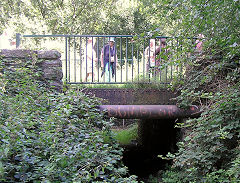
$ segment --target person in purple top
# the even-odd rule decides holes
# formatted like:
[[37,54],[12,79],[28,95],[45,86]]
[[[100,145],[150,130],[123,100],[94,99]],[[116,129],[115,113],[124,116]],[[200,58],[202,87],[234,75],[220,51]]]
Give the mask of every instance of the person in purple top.
[[113,37],[110,37],[109,40],[108,44],[103,47],[101,53],[101,63],[103,70],[101,77],[102,76],[105,74],[105,77],[108,81],[109,83],[111,80],[111,75],[113,78],[116,74],[117,55],[117,51],[115,45],[115,41]]

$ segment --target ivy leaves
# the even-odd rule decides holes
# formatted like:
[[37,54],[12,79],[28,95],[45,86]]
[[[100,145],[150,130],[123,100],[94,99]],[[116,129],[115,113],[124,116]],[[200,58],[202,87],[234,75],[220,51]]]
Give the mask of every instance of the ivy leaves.
[[[40,81],[36,80],[35,74],[40,75],[32,71],[27,62],[23,62],[25,67],[19,65],[19,70],[10,69],[4,64],[2,64],[4,71],[1,76],[6,85],[4,90],[1,89],[0,102],[1,100],[0,111],[0,178],[1,182],[86,182],[136,182],[136,176],[126,177],[127,169],[121,164],[122,150],[108,132],[111,125],[109,121],[106,121],[95,107],[99,102],[95,99],[91,99],[80,92],[75,91],[74,89],[61,93],[50,92]],[[106,134],[108,137],[108,143],[105,142]]]

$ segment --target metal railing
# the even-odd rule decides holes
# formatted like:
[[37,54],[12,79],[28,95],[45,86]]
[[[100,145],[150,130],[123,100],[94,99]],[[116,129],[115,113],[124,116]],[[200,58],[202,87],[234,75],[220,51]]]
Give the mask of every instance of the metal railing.
[[[62,45],[61,49],[59,50],[63,56],[62,60],[66,62],[63,66],[64,78],[68,84],[120,84],[137,82],[138,83],[149,83],[156,82],[164,84],[170,83],[174,77],[179,75],[179,73],[183,73],[185,69],[181,63],[181,61],[186,49],[186,55],[193,46],[193,39],[183,39],[158,36],[154,38],[136,38],[130,35],[24,35],[16,34],[16,43],[17,47],[22,46],[28,41],[27,38],[43,39],[49,43],[53,41],[55,46]],[[105,54],[112,52],[111,47],[106,47],[109,43],[109,39],[114,39],[115,53],[112,60],[110,53],[109,58]],[[104,51],[103,47],[109,49],[108,51]],[[162,45],[165,41],[166,45]],[[48,49],[55,49],[54,48],[46,48]]]

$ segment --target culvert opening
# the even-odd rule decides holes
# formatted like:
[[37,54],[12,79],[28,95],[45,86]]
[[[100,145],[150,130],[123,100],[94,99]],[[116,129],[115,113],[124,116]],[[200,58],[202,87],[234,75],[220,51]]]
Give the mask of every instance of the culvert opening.
[[176,152],[177,148],[176,144],[180,137],[180,129],[174,128],[176,119],[158,119],[160,120],[152,119],[148,119],[146,120],[140,120],[138,125],[138,133],[139,137],[136,143],[134,143],[124,146],[123,161],[124,165],[128,167],[129,171],[129,174],[133,175],[133,174],[138,176],[140,180],[146,179],[151,175],[157,174],[160,170],[164,170],[167,165],[171,164],[171,161],[162,159],[157,156],[160,155],[165,155],[169,152],[173,153]]

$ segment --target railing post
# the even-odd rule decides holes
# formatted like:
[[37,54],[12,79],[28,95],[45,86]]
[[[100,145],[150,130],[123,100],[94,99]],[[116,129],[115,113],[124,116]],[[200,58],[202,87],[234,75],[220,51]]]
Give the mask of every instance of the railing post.
[[16,33],[16,47],[17,49],[20,45],[21,39],[21,34],[20,33]]

